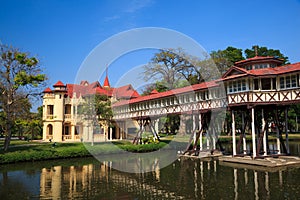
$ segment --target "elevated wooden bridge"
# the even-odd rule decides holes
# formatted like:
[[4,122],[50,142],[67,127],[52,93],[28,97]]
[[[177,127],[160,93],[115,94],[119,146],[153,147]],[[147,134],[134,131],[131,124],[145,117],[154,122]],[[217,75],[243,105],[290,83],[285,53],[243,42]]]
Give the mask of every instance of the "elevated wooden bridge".
[[[206,150],[213,150],[216,146],[218,140],[217,135],[221,131],[225,116],[225,111],[231,111],[231,128],[233,148],[232,152],[233,156],[241,156],[250,155],[254,158],[275,155],[289,154],[288,137],[288,106],[300,103],[300,63],[282,65],[282,60],[274,57],[263,57],[257,56],[252,58],[237,62],[219,79],[190,86],[159,93],[155,91],[149,95],[122,101],[113,104],[114,120],[121,123],[129,119],[136,120],[140,127],[134,142],[138,142],[147,125],[152,128],[150,129],[158,140],[159,138],[153,126],[152,122],[163,116],[174,115],[190,115],[193,120],[193,129],[189,143],[185,152],[198,153],[203,150],[202,137],[204,131],[209,138]],[[276,132],[277,138],[277,152],[271,152],[268,148],[268,135],[271,128]],[[250,130],[252,139],[251,145],[251,149],[247,149],[246,140],[246,130]],[[286,140],[284,141],[282,135],[284,131],[286,135]],[[236,117],[240,118],[241,123],[237,124]],[[237,131],[240,136],[238,141],[236,141]]]

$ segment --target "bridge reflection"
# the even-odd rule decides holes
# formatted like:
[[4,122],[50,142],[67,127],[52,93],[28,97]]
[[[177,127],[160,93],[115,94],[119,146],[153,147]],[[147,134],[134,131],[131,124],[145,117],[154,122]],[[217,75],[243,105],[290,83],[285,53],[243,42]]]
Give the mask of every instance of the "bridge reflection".
[[80,198],[84,199],[88,198],[107,199],[206,199],[273,199],[279,188],[284,186],[285,178],[283,169],[275,172],[260,171],[259,169],[251,169],[222,166],[217,160],[192,160],[188,158],[181,158],[172,164],[164,168],[160,169],[159,161],[157,159],[154,171],[145,173],[127,173],[116,170],[112,168],[113,162],[109,161],[95,164],[88,164],[80,166],[55,166],[48,168],[42,168],[40,178],[40,198],[65,199]]

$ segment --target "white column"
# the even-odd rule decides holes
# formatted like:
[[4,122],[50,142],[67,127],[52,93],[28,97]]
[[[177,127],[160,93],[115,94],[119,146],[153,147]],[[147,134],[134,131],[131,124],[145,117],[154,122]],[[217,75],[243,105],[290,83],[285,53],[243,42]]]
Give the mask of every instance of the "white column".
[[203,148],[202,135],[203,131],[201,131],[202,127],[202,116],[200,112],[199,115],[199,128],[200,134],[199,132],[200,136],[199,138],[200,142],[200,152]]
[[71,125],[71,140],[74,141],[75,141],[75,127],[76,129],[75,125]]
[[196,141],[196,115],[192,114],[193,126],[192,130],[192,134],[194,134],[193,137],[193,141],[195,142],[193,142],[195,146],[197,146]]
[[[123,127],[123,123],[121,123],[122,125],[122,127],[119,127],[120,140],[124,139],[123,138],[123,134],[124,132]],[[119,122],[119,124],[120,124],[120,123]]]
[[266,125],[265,119],[264,116],[264,111],[262,108],[262,130],[264,131],[263,134],[264,134],[263,139],[263,144],[264,156],[267,156],[267,133],[266,135],[267,131],[265,130],[264,129]]
[[[242,131],[244,131],[243,138],[243,153],[246,154],[247,154],[246,138],[245,130]],[[242,124],[243,130],[245,128],[245,124],[244,117],[245,119],[244,110],[242,113]]]
[[278,124],[276,124],[276,128],[277,136],[276,141],[278,154],[281,154],[280,142],[279,135],[279,131]]
[[110,140],[112,140],[112,128],[111,127],[109,128],[110,132]]
[[256,153],[256,139],[255,134],[256,136],[255,131],[255,121],[254,123],[255,117],[254,108],[252,108],[251,111],[251,115],[252,119],[251,123],[252,131],[252,138],[253,154],[253,158],[257,156]]
[[236,137],[235,122],[235,117],[233,109],[232,111],[232,134],[233,148],[233,156],[237,155],[236,154]]

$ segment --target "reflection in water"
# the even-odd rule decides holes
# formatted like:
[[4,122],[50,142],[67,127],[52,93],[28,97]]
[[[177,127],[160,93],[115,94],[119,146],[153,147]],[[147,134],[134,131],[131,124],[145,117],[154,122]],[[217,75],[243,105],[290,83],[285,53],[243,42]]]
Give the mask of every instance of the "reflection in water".
[[112,168],[114,162],[108,160],[101,163],[94,160],[89,160],[81,159],[83,162],[78,162],[79,159],[73,160],[51,165],[44,163],[38,166],[32,163],[29,169],[21,165],[12,170],[10,166],[0,168],[0,186],[0,199],[8,199],[33,198],[38,197],[42,199],[299,199],[300,195],[300,169],[288,169],[283,171],[269,172],[249,169],[228,167],[221,165],[215,160],[193,160],[186,158],[181,158],[165,168],[160,169],[160,164],[159,160],[155,160],[155,164],[150,166],[155,170],[147,173],[127,173],[118,171]]

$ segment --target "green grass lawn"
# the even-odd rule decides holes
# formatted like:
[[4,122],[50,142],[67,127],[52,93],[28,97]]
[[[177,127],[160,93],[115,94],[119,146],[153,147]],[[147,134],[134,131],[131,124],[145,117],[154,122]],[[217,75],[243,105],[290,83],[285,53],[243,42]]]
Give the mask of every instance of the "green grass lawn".
[[130,141],[122,140],[124,141],[107,142],[95,143],[92,146],[91,143],[56,143],[55,147],[53,143],[49,143],[17,141],[11,141],[11,144],[7,152],[3,152],[3,141],[0,142],[0,164],[8,163],[12,163],[26,161],[32,161],[45,160],[66,158],[79,157],[85,157],[100,154],[104,154],[121,153],[125,151],[140,153],[155,151],[164,147],[168,144],[169,140],[162,141],[157,144],[153,144],[133,145]]
[[[162,137],[160,142],[157,144],[152,143],[148,144],[138,145],[134,145],[129,141],[125,140],[121,141],[107,142],[95,143],[92,146],[91,143],[56,143],[55,147],[53,143],[32,141],[12,140],[9,148],[7,152],[3,152],[3,140],[0,141],[0,164],[9,163],[28,161],[48,160],[55,159],[67,158],[80,157],[85,157],[93,155],[102,154],[116,154],[121,153],[125,151],[138,153],[142,153],[147,152],[156,151],[162,148],[171,149],[176,149],[181,150],[185,149],[190,136],[189,135],[183,136],[179,136],[167,135],[169,136]],[[289,140],[300,140],[300,134],[289,134]],[[221,142],[231,142],[231,136],[220,136]],[[270,135],[268,139],[275,139],[277,135]],[[247,134],[247,140],[251,140],[251,136]],[[239,139],[239,136],[236,136],[237,140]],[[286,135],[283,135],[284,140]],[[205,137],[202,138],[205,140]]]

